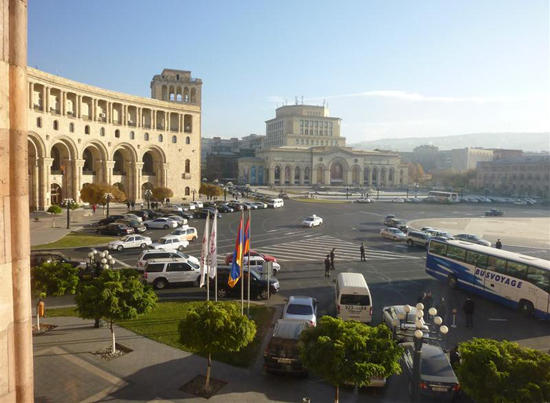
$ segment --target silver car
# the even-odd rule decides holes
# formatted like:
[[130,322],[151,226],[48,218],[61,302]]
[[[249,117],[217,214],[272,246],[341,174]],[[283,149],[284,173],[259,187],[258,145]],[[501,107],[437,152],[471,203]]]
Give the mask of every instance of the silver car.
[[291,296],[288,301],[284,308],[283,312],[282,319],[289,319],[296,320],[305,321],[311,326],[316,326],[317,320],[317,300],[313,298],[305,296]]
[[492,246],[491,242],[485,240],[476,235],[472,234],[459,234],[454,236],[454,238],[460,240],[469,242],[485,246],[490,247]]

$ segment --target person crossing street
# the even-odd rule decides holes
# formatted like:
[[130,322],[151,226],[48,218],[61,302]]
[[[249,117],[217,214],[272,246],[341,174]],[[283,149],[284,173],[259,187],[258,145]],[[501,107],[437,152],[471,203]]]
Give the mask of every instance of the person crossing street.
[[327,256],[324,262],[325,264],[325,277],[330,277],[331,262],[330,261],[330,255],[327,255]]
[[364,243],[361,243],[360,250],[361,259],[362,263],[363,261],[366,262],[365,251]]
[[331,252],[330,253],[330,261],[331,269],[334,270],[335,270],[334,262],[335,258],[335,254],[334,252],[336,248],[333,248]]

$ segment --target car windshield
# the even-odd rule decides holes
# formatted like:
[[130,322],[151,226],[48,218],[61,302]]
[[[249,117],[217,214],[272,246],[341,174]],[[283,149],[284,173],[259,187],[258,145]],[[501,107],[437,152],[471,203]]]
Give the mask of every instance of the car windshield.
[[307,305],[297,304],[290,304],[287,309],[286,313],[288,314],[297,315],[309,315],[313,314],[313,310],[311,306]]
[[443,352],[441,352],[427,359],[422,359],[421,363],[422,366],[421,371],[422,375],[444,377],[453,377],[454,373]]
[[304,220],[306,221],[313,221],[314,219],[310,217],[309,217]]
[[199,269],[199,265],[196,264],[192,262],[188,261],[187,262],[191,267],[195,269]]
[[158,240],[158,243],[161,244],[166,244],[168,240],[166,239],[161,238],[161,239]]

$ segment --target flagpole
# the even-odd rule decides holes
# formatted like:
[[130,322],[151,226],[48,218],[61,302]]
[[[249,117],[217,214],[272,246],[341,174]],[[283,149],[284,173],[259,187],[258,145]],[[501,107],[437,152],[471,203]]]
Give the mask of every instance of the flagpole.
[[241,210],[241,222],[243,222],[243,227],[240,236],[240,240],[241,248],[240,252],[241,256],[240,262],[241,260],[241,269],[240,267],[241,275],[240,281],[241,283],[241,314],[244,315],[244,293],[243,274],[244,276],[243,270],[242,257],[244,245],[243,246],[244,231],[245,227],[244,222],[244,210]]
[[251,238],[251,210],[249,210],[248,225],[247,224],[248,230],[248,282],[248,288],[247,309],[247,316],[250,317],[250,301],[251,281],[250,260]]
[[[207,252],[206,259],[206,281],[207,297],[207,301],[209,301],[209,285],[210,281],[209,272],[209,259],[210,253],[209,240],[209,236],[207,233],[206,237]],[[209,223],[209,212],[208,210],[207,215],[206,223]],[[209,229],[210,231],[210,228],[205,228],[205,231],[208,232]]]

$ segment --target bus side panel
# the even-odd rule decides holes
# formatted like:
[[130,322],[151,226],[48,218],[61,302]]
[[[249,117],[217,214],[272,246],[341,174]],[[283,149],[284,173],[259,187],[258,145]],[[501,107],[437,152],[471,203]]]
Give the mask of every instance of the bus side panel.
[[484,287],[483,280],[475,276],[474,273],[462,264],[452,261],[448,259],[428,254],[426,264],[426,269],[427,273],[442,281],[447,282],[450,275],[457,277],[459,288],[478,294],[484,295]]

